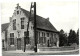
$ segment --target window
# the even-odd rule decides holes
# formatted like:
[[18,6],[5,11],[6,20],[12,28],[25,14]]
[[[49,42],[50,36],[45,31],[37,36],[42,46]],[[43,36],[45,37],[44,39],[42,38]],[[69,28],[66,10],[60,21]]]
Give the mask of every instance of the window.
[[51,37],[53,37],[53,33],[51,33]]
[[16,30],[16,20],[17,19],[13,20],[13,30]]
[[30,40],[28,36],[26,39],[26,44],[30,44]]
[[39,35],[39,44],[40,42],[40,32],[38,33]]
[[10,33],[10,45],[14,45],[14,33]]
[[[29,30],[27,34],[27,32],[24,32],[24,36],[26,39],[26,44],[29,44],[30,43],[29,34]],[[28,36],[27,37],[27,35],[28,35]]]
[[19,11],[17,11],[17,14],[19,14]]
[[50,37],[50,43],[52,44],[54,40],[53,41],[53,37]]
[[40,31],[39,33],[39,38],[40,36]]
[[2,47],[4,47],[4,40],[2,40]]
[[47,37],[49,37],[49,33],[47,33]]
[[43,43],[46,43],[46,37],[43,37]]
[[24,37],[29,36],[29,30],[27,34],[27,32],[24,32]]
[[44,36],[45,38],[45,34],[44,32]]
[[41,42],[40,31],[39,34],[39,43],[41,43]]
[[56,38],[56,34],[54,34],[55,39]]
[[43,31],[42,33],[42,38],[43,36]]
[[21,29],[24,29],[24,18],[21,18]]
[[33,28],[31,25],[31,30]]
[[40,37],[40,39],[39,43],[43,43],[43,37]]
[[45,34],[46,33],[42,32],[42,37],[40,37],[40,31],[39,34],[39,43],[41,44],[46,43],[46,39]]
[[20,13],[21,15],[21,10]]

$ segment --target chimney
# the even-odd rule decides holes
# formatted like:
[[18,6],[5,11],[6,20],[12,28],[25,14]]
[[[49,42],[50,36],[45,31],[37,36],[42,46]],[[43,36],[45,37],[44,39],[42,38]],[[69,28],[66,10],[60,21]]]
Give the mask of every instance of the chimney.
[[49,22],[49,17],[47,19]]

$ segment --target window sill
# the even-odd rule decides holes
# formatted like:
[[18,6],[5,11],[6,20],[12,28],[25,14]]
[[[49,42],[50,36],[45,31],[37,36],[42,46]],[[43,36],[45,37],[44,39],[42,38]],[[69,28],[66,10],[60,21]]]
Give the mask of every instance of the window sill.
[[13,47],[15,45],[9,45]]

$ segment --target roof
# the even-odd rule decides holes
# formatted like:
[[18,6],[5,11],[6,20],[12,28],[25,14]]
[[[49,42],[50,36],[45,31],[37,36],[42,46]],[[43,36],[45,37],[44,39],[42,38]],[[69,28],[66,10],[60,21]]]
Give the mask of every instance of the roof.
[[[50,21],[40,16],[36,15],[36,24],[38,29],[42,29],[50,31],[58,32],[54,26],[50,23]],[[5,31],[9,25],[9,23],[4,24],[0,25],[2,26],[2,31]],[[22,8],[20,9],[24,12],[22,13],[25,13],[26,16],[29,17],[29,11],[26,10]]]
[[46,19],[39,16],[36,16],[36,18],[37,28],[43,29],[51,31],[57,32],[56,28],[51,24],[49,20]]
[[[37,28],[42,29],[48,30],[51,31],[58,32],[54,26],[50,23],[50,21],[38,15],[36,15],[36,22]],[[24,12],[22,13],[26,13],[24,14],[29,17],[29,11],[26,10],[22,8],[20,9]]]
[[6,24],[2,24],[1,27],[2,31],[6,31],[7,27],[8,29],[9,23],[4,23]]

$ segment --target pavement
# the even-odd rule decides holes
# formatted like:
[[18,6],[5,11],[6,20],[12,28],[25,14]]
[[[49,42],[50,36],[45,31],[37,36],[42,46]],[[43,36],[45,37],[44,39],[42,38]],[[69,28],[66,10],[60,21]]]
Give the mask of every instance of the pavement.
[[2,52],[9,53],[36,53],[34,51],[30,50],[24,52],[21,50],[15,50],[17,51],[14,50],[12,51],[4,51]]
[[31,56],[40,55],[47,55],[45,56],[49,55],[47,56],[52,55],[79,55],[79,50],[75,50],[63,51],[40,51],[36,53],[33,51],[28,51],[24,52],[20,50],[16,50],[18,51],[4,51],[2,52],[2,56],[28,56],[33,55]]
[[[72,50],[60,51],[39,51],[36,53],[61,53],[74,52],[79,51],[79,49],[74,49],[76,50]],[[14,51],[4,51],[1,53],[35,53],[35,52],[31,50],[23,52],[22,50],[18,50]]]

